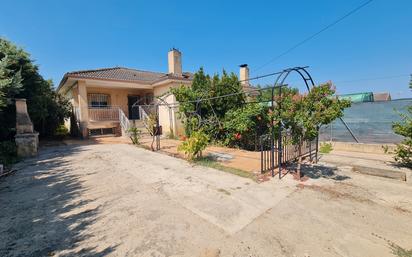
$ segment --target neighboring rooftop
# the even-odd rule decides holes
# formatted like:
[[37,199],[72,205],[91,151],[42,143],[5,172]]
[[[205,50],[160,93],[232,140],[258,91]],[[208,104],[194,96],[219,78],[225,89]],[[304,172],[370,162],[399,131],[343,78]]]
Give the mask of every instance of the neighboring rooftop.
[[364,92],[362,93],[356,93],[339,95],[340,100],[341,99],[345,99],[349,100],[354,103],[361,102],[368,102],[387,101],[391,101],[391,97],[390,93],[386,92],[379,93],[371,92]]
[[373,93],[374,101],[389,101],[391,100],[391,96],[390,93],[386,92],[381,92],[383,93]]

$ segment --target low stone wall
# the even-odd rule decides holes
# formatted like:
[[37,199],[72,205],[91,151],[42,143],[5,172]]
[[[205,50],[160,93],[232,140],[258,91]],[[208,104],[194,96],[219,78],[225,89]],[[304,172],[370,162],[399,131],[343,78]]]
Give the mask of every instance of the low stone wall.
[[[385,152],[383,147],[387,147],[389,152],[393,152],[395,149],[396,145],[392,144],[372,144],[358,143],[338,142],[331,142],[332,144],[333,149],[339,151],[343,151],[358,152],[367,153],[384,154]],[[330,143],[326,141],[325,142],[325,143]],[[324,142],[320,142],[321,143],[319,144],[324,143]]]

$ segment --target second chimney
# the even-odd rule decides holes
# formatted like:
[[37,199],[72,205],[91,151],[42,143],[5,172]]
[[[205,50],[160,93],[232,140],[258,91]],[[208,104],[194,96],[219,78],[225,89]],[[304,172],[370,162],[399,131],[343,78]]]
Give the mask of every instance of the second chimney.
[[249,87],[250,83],[249,82],[249,69],[247,64],[243,64],[241,65],[240,66],[240,82],[243,88],[244,89],[250,88]]
[[171,74],[178,76],[182,76],[182,70],[181,53],[180,51],[174,48],[172,48],[168,53],[168,72]]

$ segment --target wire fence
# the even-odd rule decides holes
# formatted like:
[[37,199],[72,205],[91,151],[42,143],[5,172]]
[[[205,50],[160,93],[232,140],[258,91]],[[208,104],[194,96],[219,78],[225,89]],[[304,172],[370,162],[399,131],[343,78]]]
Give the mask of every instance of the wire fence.
[[[375,102],[355,103],[349,108],[345,110],[343,118],[351,130],[361,143],[398,143],[404,138],[393,132],[392,127],[393,122],[401,120],[400,113],[406,113],[408,106],[412,105],[412,99],[402,99],[383,102]],[[356,142],[340,120],[336,120],[329,125],[321,127],[319,137],[321,141],[329,141]]]

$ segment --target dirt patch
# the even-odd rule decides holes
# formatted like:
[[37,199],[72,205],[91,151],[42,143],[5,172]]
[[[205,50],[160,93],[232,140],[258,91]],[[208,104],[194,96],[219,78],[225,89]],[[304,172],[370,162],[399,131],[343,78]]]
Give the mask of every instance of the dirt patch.
[[300,189],[308,189],[319,192],[326,196],[330,199],[343,199],[356,201],[362,203],[366,203],[373,204],[374,202],[370,199],[363,196],[357,195],[350,193],[345,190],[346,185],[343,184],[338,186],[315,185],[306,185],[302,183],[301,183],[296,186]]
[[220,188],[216,190],[219,192],[221,192],[227,195],[231,195],[232,194],[228,191],[224,189]]

